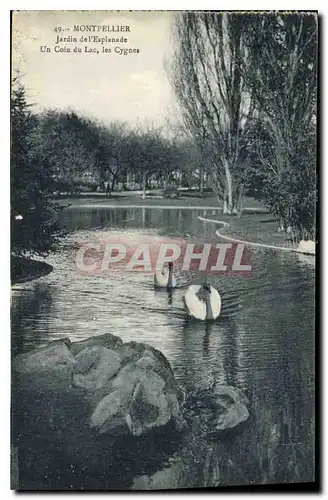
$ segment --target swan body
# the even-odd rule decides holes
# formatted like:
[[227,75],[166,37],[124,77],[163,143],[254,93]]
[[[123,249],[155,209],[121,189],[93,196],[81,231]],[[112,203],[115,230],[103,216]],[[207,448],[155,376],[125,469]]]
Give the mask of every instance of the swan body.
[[180,288],[186,286],[192,282],[193,276],[191,272],[185,271],[173,270],[173,263],[170,262],[164,266],[161,270],[156,270],[154,277],[155,286],[159,287],[172,288]]
[[176,287],[177,281],[175,276],[171,269],[168,267],[163,267],[163,269],[161,270],[157,270],[155,273],[154,281],[156,286],[163,287],[172,288]]
[[[218,292],[215,288],[210,285],[206,285],[210,291],[208,298],[208,303],[200,298],[197,294],[201,293],[203,286],[201,285],[190,285],[184,297],[184,302],[189,314],[195,318],[201,320],[212,319],[216,319],[219,315],[221,311],[221,298]],[[209,306],[211,310],[209,315]]]

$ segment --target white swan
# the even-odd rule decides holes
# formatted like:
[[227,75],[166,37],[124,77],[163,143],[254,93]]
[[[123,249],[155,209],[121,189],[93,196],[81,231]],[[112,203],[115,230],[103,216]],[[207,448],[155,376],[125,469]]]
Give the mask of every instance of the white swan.
[[177,282],[175,275],[174,277],[173,268],[173,263],[169,261],[168,265],[163,266],[162,270],[156,270],[154,278],[155,284],[156,286],[169,288],[173,288],[176,286]]
[[156,287],[175,288],[185,287],[191,283],[194,276],[191,271],[183,271],[174,269],[173,262],[166,263],[161,270],[155,270],[154,281]]
[[220,315],[221,309],[221,298],[217,290],[210,285],[205,283],[202,285],[190,285],[184,297],[184,302],[189,314],[195,318],[201,320],[214,320]]

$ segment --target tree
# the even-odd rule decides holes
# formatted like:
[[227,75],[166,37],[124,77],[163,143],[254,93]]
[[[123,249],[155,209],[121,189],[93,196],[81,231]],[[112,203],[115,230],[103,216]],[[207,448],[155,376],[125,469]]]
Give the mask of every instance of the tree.
[[61,234],[58,223],[53,216],[60,208],[51,201],[53,190],[53,179],[48,160],[41,146],[41,137],[39,120],[31,109],[31,105],[27,104],[26,92],[18,77],[13,80],[11,99],[11,251],[14,256],[19,257],[26,255],[36,255],[45,256],[50,250],[54,248]]
[[75,112],[61,112],[49,110],[40,117],[42,136],[42,143],[45,154],[56,183],[56,189],[59,191],[67,191],[73,193],[78,189],[85,173],[91,173],[95,171],[95,144],[92,140],[92,122],[82,117],[77,116]]
[[101,184],[105,181],[109,182],[111,179],[111,191],[113,191],[118,180],[119,176],[123,174],[123,168],[121,159],[122,157],[122,150],[124,147],[126,133],[125,132],[125,123],[114,122],[108,126],[101,125],[97,127],[98,141],[96,149],[96,163],[99,171]]
[[146,196],[147,180],[150,174],[161,172],[166,178],[168,170],[168,161],[166,147],[165,143],[161,135],[162,130],[151,124],[130,132],[126,138],[124,154],[124,161],[126,168],[141,176],[142,194],[144,200]]
[[244,77],[256,103],[257,115],[253,128],[251,176],[260,187],[260,194],[272,212],[278,216],[283,226],[293,228],[296,239],[314,237],[315,210],[317,193],[316,184],[316,109],[317,65],[317,21],[315,15],[303,14],[266,14],[253,17],[249,27],[249,36],[246,40],[248,55],[244,69]]
[[253,97],[246,87],[245,81],[242,75],[242,66],[246,55],[245,48],[246,30],[248,16],[242,14],[185,12],[177,16],[174,29],[174,35],[176,48],[171,72],[173,87],[180,106],[184,124],[187,130],[191,132],[204,160],[210,166],[213,182],[213,188],[223,206],[224,213],[234,214],[241,212],[243,191],[242,177],[248,137],[247,133],[254,110]]

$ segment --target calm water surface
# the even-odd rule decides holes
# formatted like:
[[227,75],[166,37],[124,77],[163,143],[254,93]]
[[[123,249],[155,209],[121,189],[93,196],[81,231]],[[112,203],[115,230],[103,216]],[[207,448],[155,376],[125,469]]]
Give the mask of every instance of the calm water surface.
[[[109,332],[119,336],[125,341],[133,340],[148,343],[162,351],[171,363],[176,376],[184,387],[209,387],[214,380],[245,390],[251,402],[252,427],[230,441],[227,451],[234,469],[221,471],[220,484],[312,481],[314,471],[314,259],[291,253],[253,248],[249,255],[252,272],[250,277],[222,276],[209,279],[222,295],[222,315],[210,328],[201,322],[186,322],[182,299],[184,291],[176,289],[172,294],[154,291],[152,276],[141,273],[119,273],[109,276],[96,276],[84,275],[77,271],[74,260],[78,246],[87,241],[102,241],[109,237],[119,237],[136,243],[157,242],[172,238],[184,238],[190,241],[213,239],[215,225],[202,223],[197,218],[204,211],[161,209],[75,209],[71,208],[62,214],[63,222],[70,230],[59,252],[50,256],[48,261],[55,269],[50,275],[33,282],[14,286],[12,297],[12,335],[14,352],[22,352],[67,335],[72,341]],[[205,214],[210,217],[215,212]]]

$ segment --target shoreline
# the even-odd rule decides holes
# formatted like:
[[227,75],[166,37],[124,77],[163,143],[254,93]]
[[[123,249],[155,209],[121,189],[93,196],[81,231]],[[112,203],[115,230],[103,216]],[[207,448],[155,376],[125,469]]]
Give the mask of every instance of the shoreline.
[[[163,210],[161,209],[177,210],[181,209],[200,210],[210,210],[216,212],[222,212],[222,207],[209,206],[195,205],[190,206],[190,205],[159,205],[145,204],[147,205],[117,204],[89,204],[85,204],[77,205],[70,205],[64,209],[89,208],[93,208],[97,209],[102,208],[106,209],[127,208],[135,209],[138,208],[145,209],[150,208]],[[243,212],[260,213],[269,213],[265,208],[251,207],[247,207],[243,209]]]
[[28,258],[16,257],[11,257],[11,285],[15,285],[17,284],[24,283],[38,279],[45,276],[49,274],[53,271],[53,266],[52,266],[46,262]]
[[[128,194],[130,195],[120,194],[114,195],[107,197],[103,195],[94,196],[66,197],[59,197],[53,200],[65,209],[84,208],[93,208],[97,209],[106,208],[110,209],[121,208],[129,208],[133,209],[138,208],[173,209],[185,209],[222,211],[223,207],[218,204],[218,199],[214,196],[183,196],[173,199],[156,196],[149,196],[144,199],[139,195],[135,193]],[[245,199],[243,211],[250,211],[264,213],[268,213],[267,209],[256,200],[249,197]]]
[[[285,251],[306,255],[309,255],[315,257],[315,253],[310,252],[300,248],[300,244],[296,248],[284,235],[282,241],[291,246],[279,246],[272,244],[261,242],[255,242],[248,240],[244,240],[233,236],[222,234],[218,229],[214,232],[216,236],[225,240],[250,246],[269,249]],[[205,223],[220,224],[224,228],[232,227],[228,222],[214,219],[205,218],[201,216],[197,218]],[[308,241],[314,244],[316,243],[311,240]]]

